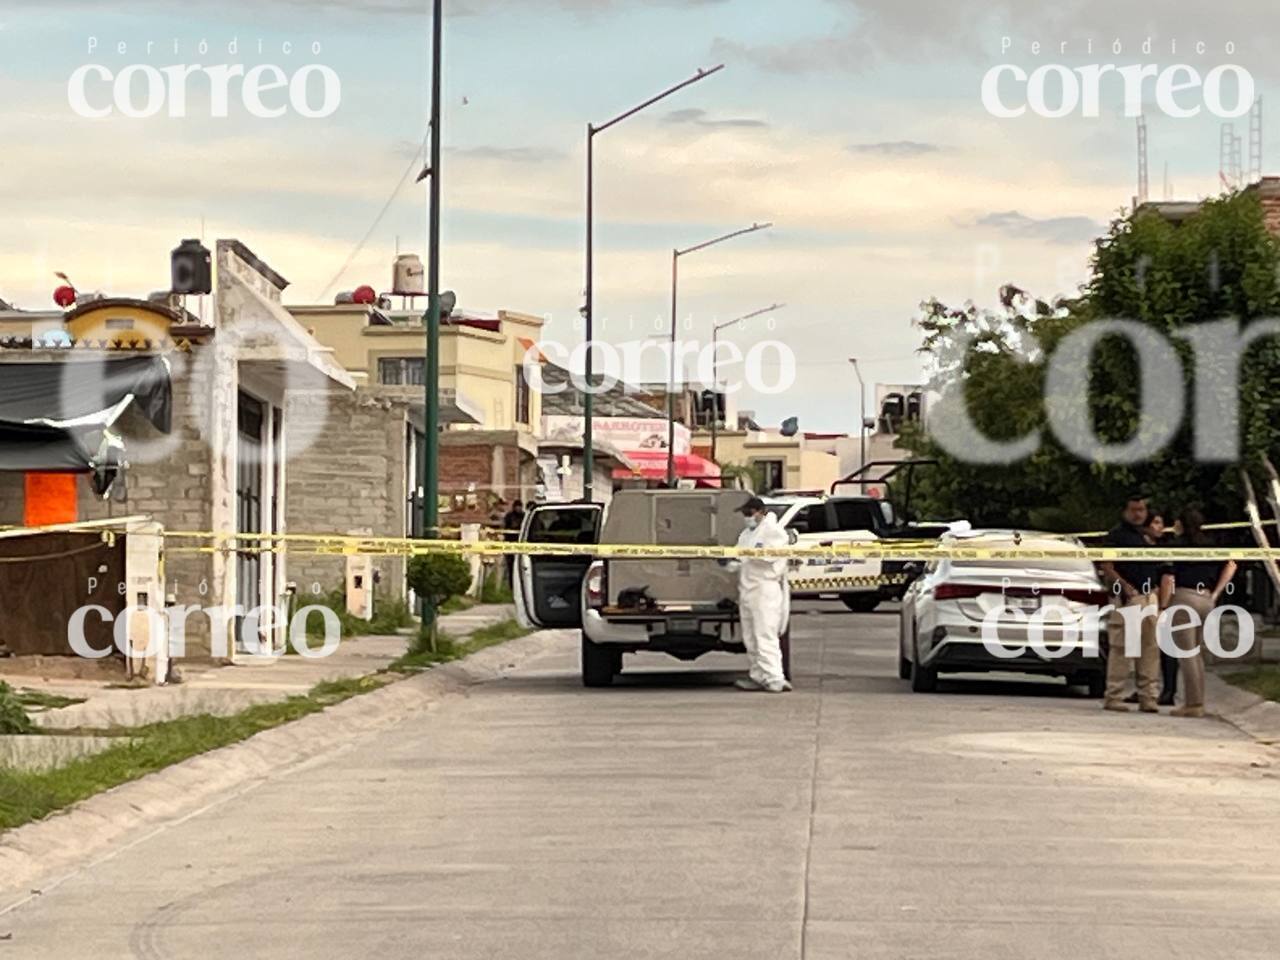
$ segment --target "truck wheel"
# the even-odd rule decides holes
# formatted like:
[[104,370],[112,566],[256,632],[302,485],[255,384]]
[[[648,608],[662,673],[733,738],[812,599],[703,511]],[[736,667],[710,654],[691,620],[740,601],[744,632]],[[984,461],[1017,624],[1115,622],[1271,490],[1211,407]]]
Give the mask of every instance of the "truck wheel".
[[792,679],[791,658],[791,638],[789,626],[787,630],[782,633],[780,637],[780,644],[784,677],[789,681]]
[[840,599],[850,611],[867,613],[874,611],[882,599],[877,592],[861,593],[849,593],[841,594]]
[[613,651],[588,639],[584,633],[581,639],[581,672],[583,685],[587,687],[606,687],[612,685],[614,676],[618,672],[620,657]]

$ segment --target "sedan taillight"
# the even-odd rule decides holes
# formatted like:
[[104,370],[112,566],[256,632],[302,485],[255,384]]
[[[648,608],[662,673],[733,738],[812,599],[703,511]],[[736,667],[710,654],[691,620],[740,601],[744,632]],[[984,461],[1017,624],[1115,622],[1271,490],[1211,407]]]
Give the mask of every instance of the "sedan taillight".
[[967,599],[975,598],[984,593],[1001,593],[1001,588],[997,585],[974,585],[943,583],[934,588],[934,596],[936,600],[944,600]]

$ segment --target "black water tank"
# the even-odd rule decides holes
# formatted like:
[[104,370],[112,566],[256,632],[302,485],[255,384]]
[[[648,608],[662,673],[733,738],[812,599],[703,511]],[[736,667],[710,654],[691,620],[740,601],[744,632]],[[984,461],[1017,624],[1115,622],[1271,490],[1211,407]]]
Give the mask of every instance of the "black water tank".
[[197,295],[211,294],[212,289],[211,252],[196,239],[186,239],[171,253],[171,289],[173,293]]

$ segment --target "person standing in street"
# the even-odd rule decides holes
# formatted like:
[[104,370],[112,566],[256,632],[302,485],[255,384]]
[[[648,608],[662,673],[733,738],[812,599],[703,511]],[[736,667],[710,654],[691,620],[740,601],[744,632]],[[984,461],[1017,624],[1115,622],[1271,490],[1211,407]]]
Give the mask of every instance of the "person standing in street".
[[[1161,686],[1158,706],[1174,706],[1178,686],[1179,664],[1178,659],[1159,649]],[[1168,546],[1174,541],[1174,530],[1168,523],[1165,512],[1149,508],[1146,526],[1147,539],[1152,546]],[[1163,600],[1160,605],[1162,610],[1165,605]]]
[[[738,578],[740,625],[750,664],[749,676],[735,681],[736,687],[746,690],[762,690],[772,693],[782,693],[793,689],[784,672],[781,644],[781,635],[789,610],[788,587],[786,581],[787,561],[785,557],[747,557],[738,561]],[[742,548],[774,548],[787,546],[790,540],[774,515],[768,512],[761,498],[753,497],[740,509],[748,521],[736,545]]]
[[[1156,636],[1160,566],[1153,561],[1136,559],[1102,563],[1102,572],[1112,591],[1112,605],[1129,609],[1138,633],[1139,649],[1136,657],[1130,657],[1126,648],[1126,621],[1119,609],[1113,610],[1108,621],[1108,653],[1104,709],[1116,712],[1129,712],[1129,707],[1123,702],[1129,677],[1136,666],[1139,709],[1146,713],[1158,713],[1159,651]],[[1145,495],[1135,494],[1127,498],[1119,523],[1108,535],[1107,546],[1131,549],[1146,549],[1150,547],[1145,527],[1148,511]]]
[[[1236,561],[1198,560],[1179,560],[1167,565],[1162,575],[1160,594],[1162,607],[1181,606],[1190,608],[1199,618],[1195,627],[1171,631],[1179,650],[1196,651],[1193,655],[1179,660],[1183,678],[1184,704],[1170,712],[1175,717],[1201,718],[1205,716],[1205,671],[1203,651],[1204,635],[1203,624],[1234,577],[1237,567]],[[1173,545],[1181,549],[1212,548],[1215,544],[1211,536],[1203,530],[1204,518],[1198,510],[1189,507],[1181,514],[1180,523],[1183,532]],[[1180,625],[1173,622],[1177,617],[1170,616],[1169,628]]]
[[[511,542],[518,541],[524,523],[525,515],[522,501],[517,499],[512,502],[511,509],[502,517],[502,526],[504,533],[504,540]],[[515,555],[508,553],[505,558],[507,581],[514,589],[514,569]]]

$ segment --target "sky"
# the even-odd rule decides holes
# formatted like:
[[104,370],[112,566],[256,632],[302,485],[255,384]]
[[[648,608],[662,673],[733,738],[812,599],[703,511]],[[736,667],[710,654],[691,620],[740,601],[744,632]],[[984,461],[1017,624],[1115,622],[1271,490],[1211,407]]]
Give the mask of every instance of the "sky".
[[[442,281],[467,311],[516,310],[546,316],[545,337],[571,347],[582,340],[585,131],[708,66],[726,68],[596,137],[596,334],[617,345],[664,331],[669,323],[671,252],[760,221],[776,225],[681,260],[680,336],[706,344],[714,324],[779,302],[783,309],[723,333],[745,351],[763,340],[779,340],[796,358],[793,384],[780,392],[746,389],[736,401],[768,425],[796,415],[803,430],[857,431],[857,385],[847,358],[858,357],[867,385],[920,378],[918,304],[929,297],[994,306],[999,285],[1010,281],[1043,297],[1074,293],[1086,275],[1092,242],[1137,192],[1136,134],[1119,83],[1103,83],[1097,115],[994,117],[982,103],[983,76],[995,66],[1189,64],[1204,73],[1225,63],[1247,68],[1264,102],[1275,84],[1270,0],[1236,0],[1228,7],[1126,0],[1060,0],[1051,7],[1000,0],[445,0]],[[0,3],[0,299],[28,309],[49,308],[58,270],[83,289],[138,296],[168,286],[168,253],[183,237],[239,238],[291,282],[286,303],[320,302],[362,283],[388,289],[395,250],[425,254],[426,187],[416,183],[428,112],[430,14],[422,0],[197,0],[123,3],[5,0]],[[69,104],[68,81],[90,63],[117,73],[131,65],[276,65],[289,77],[311,63],[330,68],[341,83],[340,102],[329,116],[252,117],[233,82],[226,117],[214,117],[204,75],[188,78],[185,116],[147,116],[80,117]],[[1151,198],[1194,199],[1219,193],[1219,116],[1171,117],[1145,88]],[[95,78],[86,89],[94,107],[111,104],[111,86]],[[770,353],[761,371],[767,388],[785,373]],[[1263,120],[1264,154],[1280,158],[1280,143]],[[1233,123],[1248,156],[1248,117]]]

